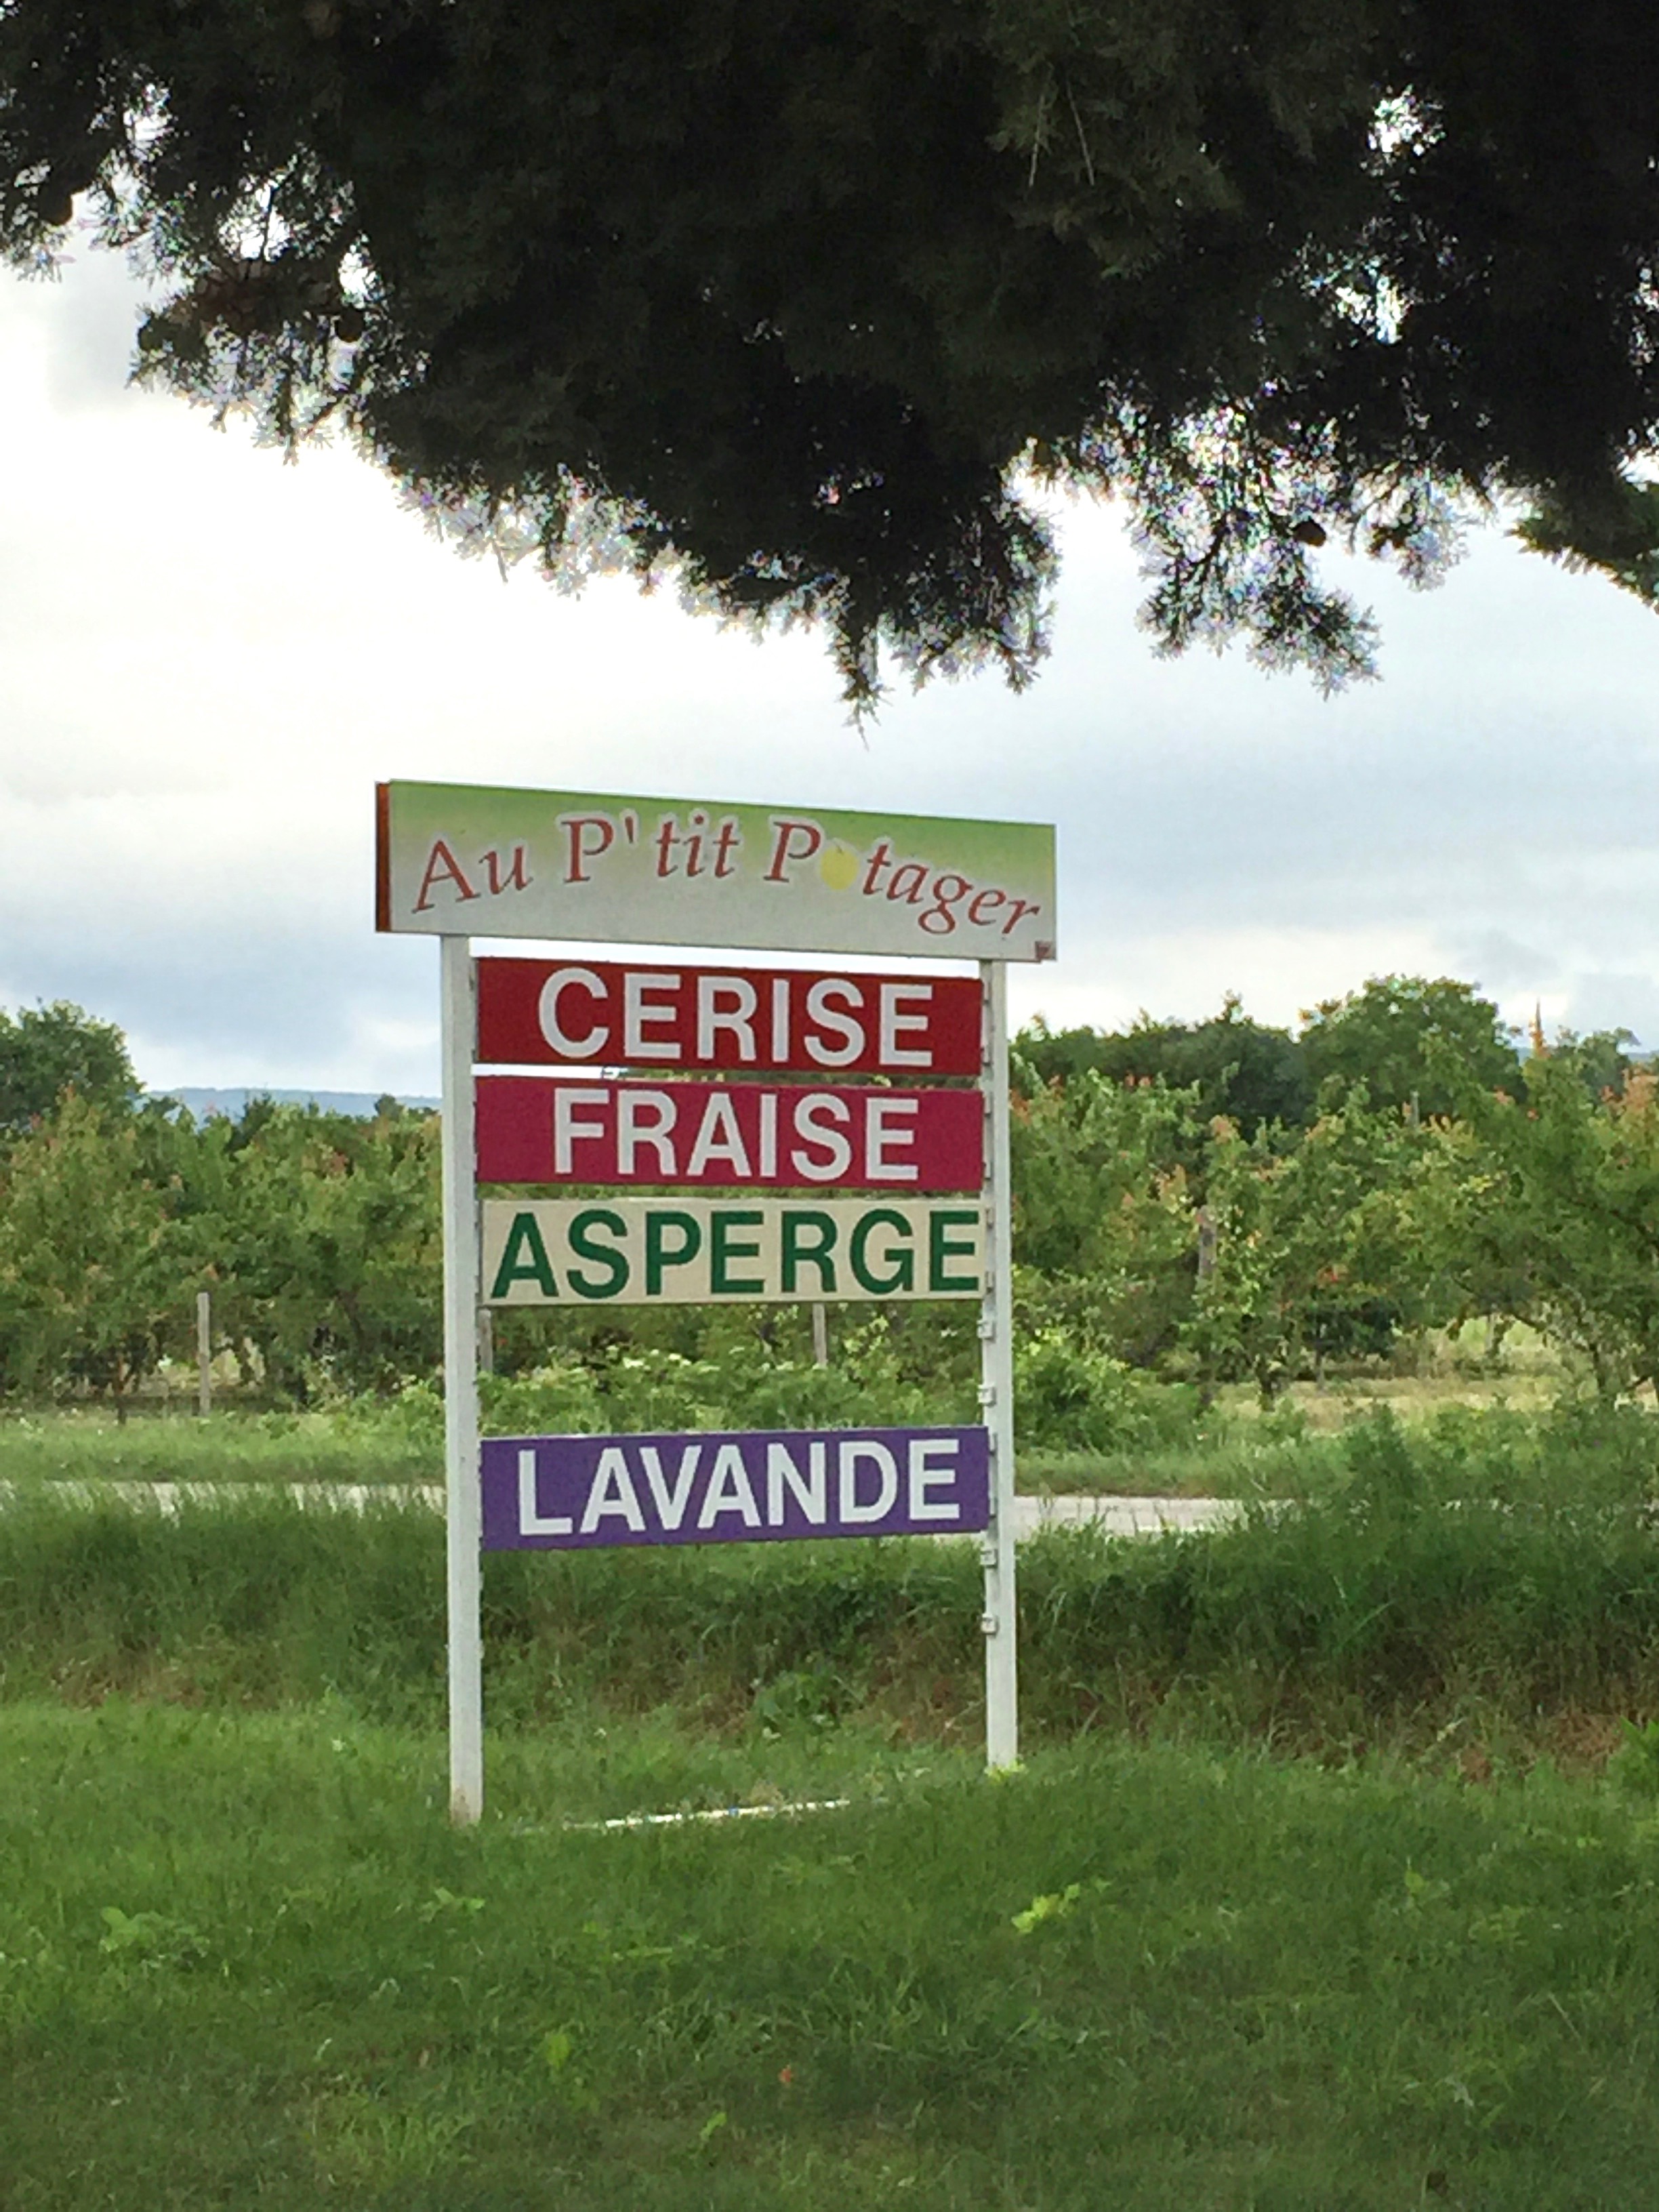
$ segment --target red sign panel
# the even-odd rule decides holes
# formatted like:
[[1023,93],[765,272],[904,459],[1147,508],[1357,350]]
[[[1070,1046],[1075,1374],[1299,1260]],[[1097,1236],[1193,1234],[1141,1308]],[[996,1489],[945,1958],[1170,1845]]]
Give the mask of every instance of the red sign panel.
[[695,1083],[592,1083],[531,1077],[486,1076],[477,1079],[477,1172],[483,1182],[730,1187],[830,1188],[923,1192],[978,1190],[983,1180],[983,1107],[977,1091]]
[[981,988],[975,978],[720,969],[499,957],[478,961],[478,1061],[489,1066],[638,1066],[667,1069],[930,1076],[977,1075],[981,1066]]

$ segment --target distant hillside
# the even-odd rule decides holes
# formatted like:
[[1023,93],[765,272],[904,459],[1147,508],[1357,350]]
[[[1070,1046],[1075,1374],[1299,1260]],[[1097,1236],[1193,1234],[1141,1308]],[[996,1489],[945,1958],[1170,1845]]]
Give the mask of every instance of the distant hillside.
[[[373,1117],[381,1094],[377,1093],[252,1087],[182,1088],[168,1091],[163,1095],[175,1099],[198,1120],[216,1115],[239,1120],[251,1098],[267,1097],[278,1103],[314,1106],[322,1111],[364,1118]],[[396,1103],[409,1109],[436,1110],[441,1102],[434,1097],[401,1096]]]

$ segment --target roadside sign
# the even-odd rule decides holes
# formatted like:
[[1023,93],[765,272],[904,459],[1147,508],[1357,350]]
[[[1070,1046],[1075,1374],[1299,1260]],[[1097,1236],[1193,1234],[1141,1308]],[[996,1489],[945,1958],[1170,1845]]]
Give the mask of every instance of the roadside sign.
[[977,977],[622,964],[500,957],[478,962],[478,1060],[488,1066],[632,1066],[663,1070],[927,1077],[977,1076],[981,1060],[981,988]]
[[376,927],[391,932],[991,960],[1036,962],[1054,957],[1054,843],[1052,826],[857,811],[399,781],[378,786]]
[[483,1182],[866,1188],[978,1192],[983,1174],[983,1106],[977,1091],[688,1082],[665,1084],[583,1082],[565,1078],[483,1076],[477,1082],[477,1177]]
[[489,1201],[483,1205],[483,1301],[490,1306],[745,1304],[803,1300],[878,1302],[980,1297],[986,1282],[981,1207],[978,1202],[823,1200],[726,1202],[673,1197]]
[[984,1427],[487,1438],[482,1444],[483,1549],[557,1548],[981,1532],[989,1523],[990,1438]]
[[[474,1823],[484,1803],[481,1550],[948,1531],[981,1534],[987,1765],[1005,1770],[1018,1759],[1007,963],[1054,957],[1054,836],[1052,826],[399,781],[376,787],[376,927],[440,937],[447,1705],[451,1818]],[[479,1439],[480,1308],[939,1299],[977,1300],[982,1427]],[[603,955],[605,947],[732,947],[842,959],[975,962],[978,981],[915,964],[900,973],[695,965],[647,950],[637,963]],[[656,1195],[531,1198],[524,1185],[645,1186]],[[474,959],[474,937],[548,940],[539,957]],[[568,1070],[562,1076],[479,1075],[479,1066]],[[520,1185],[520,1195],[479,1200],[480,1182]]]

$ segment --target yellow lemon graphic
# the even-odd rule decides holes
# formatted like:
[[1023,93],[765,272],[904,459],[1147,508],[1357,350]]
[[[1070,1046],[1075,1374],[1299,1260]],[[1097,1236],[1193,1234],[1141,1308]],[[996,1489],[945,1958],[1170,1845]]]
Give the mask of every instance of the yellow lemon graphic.
[[823,883],[833,890],[843,890],[851,887],[856,879],[859,870],[859,858],[852,849],[842,844],[831,844],[823,852],[818,861],[818,872]]

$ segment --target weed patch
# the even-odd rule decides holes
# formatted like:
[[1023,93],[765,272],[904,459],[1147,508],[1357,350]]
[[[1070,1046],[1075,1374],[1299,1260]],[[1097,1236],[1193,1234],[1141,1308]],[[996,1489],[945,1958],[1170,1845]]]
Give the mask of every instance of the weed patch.
[[[1227,1528],[1133,1541],[1057,1529],[1024,1547],[1020,1583],[1023,1717],[1032,1741],[1059,1742],[1080,1730],[1258,1742],[1337,1759],[1384,1744],[1464,1764],[1552,1755],[1598,1765],[1625,1720],[1659,1715],[1659,1553],[1643,1498],[1643,1464],[1611,1456],[1573,1498],[1528,1486],[1510,1458],[1500,1483],[1466,1454],[1455,1465],[1459,1497],[1402,1432],[1384,1425],[1355,1440],[1342,1486],[1292,1505],[1261,1500]],[[981,1710],[981,1576],[973,1547],[960,1543],[897,1542],[490,1556],[484,1564],[487,1697],[492,1732],[672,1710],[686,1726],[757,1741],[828,1738],[853,1723],[915,1742],[974,1741]],[[363,1512],[307,1509],[259,1492],[185,1502],[174,1517],[41,1491],[0,1513],[0,1695],[91,1704],[114,1694],[252,1710],[324,1702],[374,1722],[436,1725],[443,1713],[442,1526],[434,1514],[388,1499]]]

